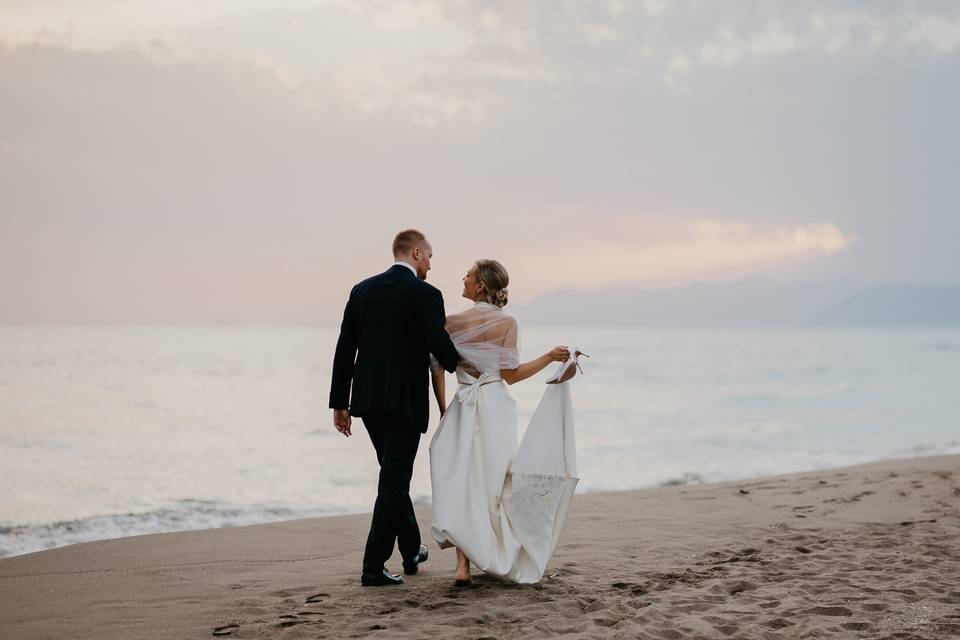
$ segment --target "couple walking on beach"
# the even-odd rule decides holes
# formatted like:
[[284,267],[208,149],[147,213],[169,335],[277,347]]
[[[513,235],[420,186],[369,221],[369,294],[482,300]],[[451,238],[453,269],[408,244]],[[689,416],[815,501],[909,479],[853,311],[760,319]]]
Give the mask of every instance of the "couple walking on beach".
[[[469,586],[471,563],[485,572],[519,583],[538,583],[557,544],[577,482],[572,407],[567,381],[576,374],[580,352],[560,345],[526,364],[519,361],[517,321],[502,310],[507,303],[508,273],[501,264],[493,260],[476,260],[463,278],[463,296],[475,303],[467,311],[446,317],[441,292],[424,281],[431,266],[432,246],[421,232],[412,229],[398,233],[393,244],[394,265],[354,286],[346,304],[333,364],[330,398],[334,425],[345,437],[352,434],[351,416],[361,418],[374,447],[380,467],[377,497],[364,553],[361,582],[365,587],[401,584],[404,579],[387,571],[385,564],[398,546],[405,575],[414,575],[428,556],[408,491],[421,435],[428,431],[430,377],[442,418],[430,445],[433,510],[432,535],[441,548],[457,547],[456,586]],[[553,362],[560,362],[518,448],[516,405],[505,387],[535,375]],[[444,371],[455,373],[460,386],[447,406]]]

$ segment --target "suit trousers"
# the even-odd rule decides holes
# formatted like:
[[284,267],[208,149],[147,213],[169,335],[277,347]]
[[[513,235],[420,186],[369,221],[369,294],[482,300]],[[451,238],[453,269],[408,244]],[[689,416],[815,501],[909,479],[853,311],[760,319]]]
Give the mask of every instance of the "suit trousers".
[[421,542],[420,531],[409,494],[414,462],[418,449],[421,435],[404,416],[383,413],[362,415],[362,419],[375,449],[380,467],[377,496],[363,559],[363,573],[379,573],[392,554],[395,542],[403,559],[411,558],[418,553]]

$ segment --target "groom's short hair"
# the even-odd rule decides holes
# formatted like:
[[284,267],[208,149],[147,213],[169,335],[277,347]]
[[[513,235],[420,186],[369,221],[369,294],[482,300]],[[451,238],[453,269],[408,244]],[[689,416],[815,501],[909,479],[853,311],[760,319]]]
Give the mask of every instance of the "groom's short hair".
[[425,235],[416,229],[408,229],[398,233],[394,238],[392,250],[395,258],[409,255],[412,250],[417,246],[421,246],[425,243],[426,239]]

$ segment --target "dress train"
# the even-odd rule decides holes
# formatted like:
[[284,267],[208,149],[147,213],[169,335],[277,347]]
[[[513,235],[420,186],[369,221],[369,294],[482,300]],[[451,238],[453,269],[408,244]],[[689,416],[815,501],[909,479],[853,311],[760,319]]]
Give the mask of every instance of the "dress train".
[[518,448],[516,406],[500,376],[485,372],[478,378],[458,368],[457,375],[460,386],[430,444],[430,456],[434,519],[431,533],[441,547],[458,546],[479,569],[521,584],[539,582],[555,549],[567,517],[577,481],[573,414],[569,383],[548,385]]

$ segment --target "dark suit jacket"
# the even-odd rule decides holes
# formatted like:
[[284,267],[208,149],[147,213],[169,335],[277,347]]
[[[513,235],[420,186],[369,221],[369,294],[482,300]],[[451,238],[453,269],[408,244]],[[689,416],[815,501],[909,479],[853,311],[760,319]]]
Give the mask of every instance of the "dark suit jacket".
[[333,364],[329,407],[336,409],[349,408],[351,415],[360,417],[370,413],[390,413],[406,417],[413,428],[426,433],[429,416],[429,353],[433,354],[444,369],[453,373],[459,360],[456,350],[445,329],[445,314],[441,291],[419,279],[409,268],[395,264],[385,272],[367,279],[354,286],[345,309]]

